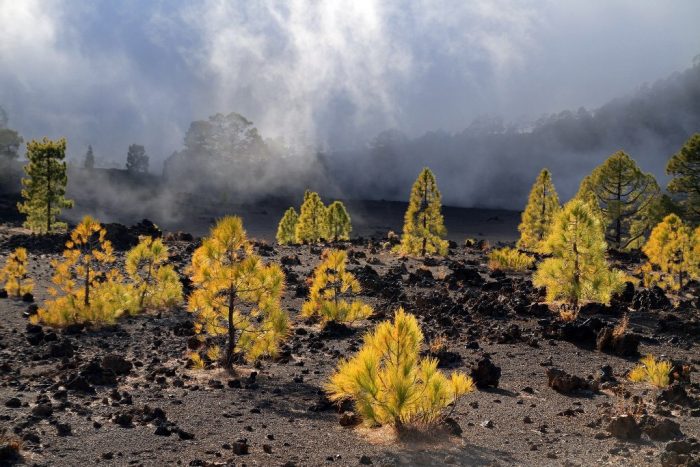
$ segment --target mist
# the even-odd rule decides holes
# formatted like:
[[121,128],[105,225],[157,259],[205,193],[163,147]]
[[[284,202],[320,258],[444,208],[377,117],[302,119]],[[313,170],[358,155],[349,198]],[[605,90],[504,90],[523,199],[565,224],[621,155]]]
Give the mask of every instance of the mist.
[[[434,168],[446,203],[455,205],[520,208],[538,169],[548,165],[564,198],[573,193],[581,177],[615,150],[624,149],[662,180],[665,161],[698,128],[698,68],[692,60],[700,53],[700,39],[695,24],[700,5],[692,0],[673,3],[642,1],[586,2],[445,1],[275,2],[174,1],[169,2],[0,1],[0,105],[8,112],[8,124],[26,139],[66,136],[70,159],[78,166],[89,144],[93,146],[99,167],[123,167],[129,143],[143,144],[151,160],[151,171],[160,176],[165,162],[176,154],[194,154],[185,142],[191,123],[234,112],[251,121],[265,145],[263,162],[254,167],[226,169],[233,155],[222,154],[215,168],[187,177],[191,184],[182,186],[183,176],[163,179],[163,212],[184,191],[198,191],[206,185],[246,201],[261,196],[298,196],[309,185],[335,197],[406,199],[411,182],[422,166]],[[206,173],[221,173],[221,183],[213,183]],[[129,190],[117,189],[115,195],[125,196]]]

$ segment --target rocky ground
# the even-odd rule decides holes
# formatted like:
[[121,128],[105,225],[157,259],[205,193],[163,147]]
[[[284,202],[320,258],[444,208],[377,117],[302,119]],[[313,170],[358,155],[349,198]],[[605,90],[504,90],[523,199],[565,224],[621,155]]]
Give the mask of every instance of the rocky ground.
[[[305,280],[319,261],[321,248],[272,246],[257,242],[256,249],[267,260],[282,263],[288,279],[284,300],[295,326],[278,359],[238,368],[236,374],[188,369],[186,353],[193,330],[191,317],[183,307],[124,319],[113,327],[57,329],[28,325],[27,315],[46,298],[51,272],[48,261],[60,253],[63,237],[35,238],[7,224],[0,229],[0,262],[18,245],[30,250],[31,273],[37,283],[32,302],[0,298],[0,462],[34,465],[446,465],[700,465],[700,390],[697,373],[687,373],[699,365],[700,307],[697,284],[691,285],[676,305],[659,289],[629,288],[608,306],[586,305],[576,321],[564,323],[542,303],[542,293],[532,287],[529,274],[490,273],[482,249],[452,244],[447,258],[419,260],[402,259],[390,254],[379,239],[361,239],[337,246],[348,250],[351,266],[363,285],[363,299],[375,306],[376,316],[349,329],[322,330],[298,315],[307,290]],[[445,426],[432,432],[397,435],[388,429],[369,429],[356,424],[350,408],[330,405],[320,389],[340,358],[358,350],[363,333],[378,321],[390,317],[399,304],[419,316],[428,342],[444,336],[445,346],[435,350],[443,368],[471,372],[480,387],[457,406]],[[666,390],[628,381],[625,375],[646,352],[678,362],[678,381]],[[167,236],[173,262],[182,273],[197,243],[185,235]],[[121,251],[134,241],[137,234],[155,230],[151,224],[141,223],[133,229],[112,225],[109,233]],[[624,338],[612,340],[609,330],[627,313],[630,323]],[[637,259],[622,256],[614,260],[631,271]]]

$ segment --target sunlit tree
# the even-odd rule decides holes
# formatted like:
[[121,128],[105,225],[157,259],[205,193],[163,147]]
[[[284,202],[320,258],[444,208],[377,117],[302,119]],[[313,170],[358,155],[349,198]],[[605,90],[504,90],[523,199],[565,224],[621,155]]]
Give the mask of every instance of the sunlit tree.
[[13,296],[20,297],[26,293],[32,292],[34,283],[32,279],[28,277],[28,257],[26,248],[21,247],[14,250],[8,257],[2,269],[0,269],[0,281],[5,283],[4,287],[9,296]]
[[595,205],[604,219],[605,237],[610,246],[618,250],[624,250],[644,235],[645,229],[639,229],[633,234],[632,227],[635,223],[646,216],[646,212],[655,201],[660,192],[659,187],[653,175],[644,173],[639,168],[634,160],[622,150],[612,155],[602,164],[595,169],[582,183],[578,198],[591,202],[595,201]]
[[454,372],[448,377],[437,369],[438,361],[432,358],[420,358],[423,336],[416,318],[399,308],[393,320],[380,323],[372,332],[365,335],[362,348],[348,360],[341,360],[336,371],[331,377],[325,388],[332,401],[352,400],[358,413],[371,425],[389,424],[399,428],[405,426],[429,426],[440,422],[445,415],[445,409],[474,388],[473,379],[460,372]]
[[309,298],[302,307],[302,316],[319,316],[324,323],[331,321],[342,323],[349,323],[369,317],[373,312],[371,307],[360,300],[352,298],[360,292],[361,288],[359,282],[354,275],[346,270],[347,260],[347,253],[342,250],[326,250],[323,255],[323,261],[315,270],[312,284],[310,288]]
[[119,316],[136,312],[138,309],[133,288],[124,283],[122,276],[112,266],[115,260],[111,243],[106,237],[106,231],[101,224],[89,216],[85,216],[72,232],[64,250],[62,259],[52,260],[54,274],[52,280],[54,286],[48,290],[54,298],[46,301],[33,318],[34,321],[56,326],[62,326],[74,323],[86,322],[99,323],[113,323]]
[[278,226],[276,237],[277,242],[281,245],[285,245],[294,243],[296,239],[296,228],[299,217],[296,211],[293,207],[289,207],[285,212]]
[[299,217],[296,226],[295,236],[297,243],[317,243],[327,238],[328,234],[327,229],[327,211],[318,193],[306,191],[304,201],[301,207]]
[[405,214],[403,233],[398,250],[402,255],[423,255],[436,253],[442,255],[447,253],[448,242],[444,238],[446,233],[441,212],[441,197],[434,174],[428,168],[424,168],[412,186],[408,208]]
[[545,246],[552,256],[540,263],[533,277],[534,286],[546,288],[548,301],[563,301],[576,310],[581,300],[588,300],[608,303],[613,292],[618,291],[624,283],[625,276],[619,271],[611,270],[606,260],[606,245],[603,229],[598,218],[587,203],[574,198],[556,216]]
[[666,172],[673,177],[668,186],[670,192],[678,195],[682,206],[688,219],[695,223],[700,223],[700,133],[694,133],[678,152],[672,156],[667,165]]
[[344,205],[341,201],[335,201],[327,207],[327,230],[329,239],[336,242],[340,240],[348,240],[352,229],[350,216],[348,214]]
[[649,261],[643,269],[645,273],[645,281],[648,285],[658,284],[668,289],[677,290],[683,287],[685,281],[694,273],[697,260],[694,256],[693,246],[693,231],[677,215],[671,214],[654,228],[643,250]]
[[[231,369],[238,351],[249,360],[254,360],[262,356],[276,354],[280,342],[286,337],[289,327],[288,315],[281,307],[280,301],[284,286],[284,274],[277,264],[265,265],[259,256],[255,255],[239,217],[229,216],[218,221],[210,234],[193,254],[191,272],[195,289],[189,298],[189,310],[195,315],[195,329],[203,338],[207,336],[216,340],[220,337],[226,337],[226,350],[221,353],[224,366]],[[210,350],[214,356],[220,355],[217,350]]]
[[555,215],[560,210],[559,199],[552,181],[550,172],[546,169],[542,169],[531,190],[526,207],[522,215],[522,221],[518,228],[521,234],[518,244],[518,248],[536,252],[542,252],[542,246],[549,233]]
[[56,221],[57,216],[61,214],[61,209],[73,207],[73,202],[65,198],[65,193],[67,182],[67,176],[65,158],[66,140],[62,139],[54,141],[45,138],[41,141],[34,140],[27,143],[27,157],[29,162],[24,168],[27,177],[22,179],[23,188],[22,192],[23,202],[18,204],[19,211],[27,215],[25,226],[35,232],[46,233],[67,227],[65,223]]
[[171,264],[165,264],[168,258],[168,249],[161,239],[154,239],[149,236],[143,236],[137,245],[130,250],[126,256],[125,267],[128,275],[132,282],[138,297],[138,305],[140,309],[163,308],[174,306],[182,302],[182,286],[178,276]]

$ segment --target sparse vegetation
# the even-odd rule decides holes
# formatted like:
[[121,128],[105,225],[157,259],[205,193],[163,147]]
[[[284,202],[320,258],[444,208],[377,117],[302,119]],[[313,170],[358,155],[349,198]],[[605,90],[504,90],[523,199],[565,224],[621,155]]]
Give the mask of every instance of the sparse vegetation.
[[403,255],[417,255],[436,254],[443,255],[447,253],[448,243],[444,238],[446,233],[441,212],[441,197],[434,174],[426,167],[421,172],[412,186],[408,208],[405,214],[403,232],[400,244],[396,250]]
[[548,236],[555,215],[560,209],[559,199],[552,181],[551,174],[547,169],[543,169],[538,176],[530,192],[528,202],[522,215],[522,221],[518,228],[521,234],[518,244],[518,248],[525,250],[537,252],[543,252],[543,246],[544,242]]
[[296,239],[296,228],[299,217],[296,211],[293,207],[289,207],[285,212],[278,226],[276,237],[277,242],[281,245],[286,245],[295,243]]
[[28,254],[25,248],[20,247],[14,250],[9,256],[0,272],[0,282],[5,282],[4,287],[7,293],[11,296],[20,297],[27,293],[31,293],[34,285],[33,280],[28,275]]
[[191,271],[193,284],[196,288],[189,298],[189,310],[194,314],[196,322],[195,330],[203,339],[208,336],[216,342],[219,337],[225,337],[227,341],[222,357],[222,363],[228,369],[232,368],[237,352],[250,361],[266,356],[275,356],[280,342],[287,336],[289,328],[288,314],[279,305],[284,286],[284,274],[277,264],[265,265],[260,258],[252,252],[252,247],[246,236],[241,219],[230,215],[218,221],[202,244],[193,254]]
[[22,179],[22,196],[24,201],[18,204],[18,210],[27,216],[24,225],[35,233],[48,233],[67,228],[65,223],[56,221],[62,210],[73,206],[73,202],[65,198],[67,178],[65,158],[66,140],[62,139],[54,141],[45,138],[40,141],[34,140],[27,143],[27,153],[28,163],[24,168],[27,177]]
[[346,299],[359,293],[361,288],[359,283],[353,274],[346,270],[347,254],[344,250],[326,250],[323,255],[322,262],[315,270],[312,284],[310,288],[309,298],[304,304],[301,311],[302,315],[307,317],[314,316],[320,317],[323,323],[334,321],[340,323],[349,323],[369,317],[373,311],[371,307],[360,300],[350,300]]
[[488,254],[489,262],[489,267],[493,270],[516,271],[524,271],[530,268],[534,263],[535,259],[531,256],[521,252],[516,249],[505,247],[507,248],[495,249]]
[[662,389],[670,384],[670,372],[672,368],[672,364],[667,361],[658,360],[652,355],[648,355],[640,360],[640,364],[629,372],[629,379],[634,382],[646,382]]
[[587,203],[579,199],[574,199],[566,205],[562,211],[557,214],[552,230],[546,242],[546,247],[554,257],[545,259],[538,267],[532,282],[538,287],[545,287],[547,291],[547,301],[561,300],[575,310],[581,301],[588,300],[608,303],[613,292],[620,290],[626,280],[622,271],[610,270],[606,260],[606,244],[601,223]]
[[459,372],[453,372],[449,378],[438,370],[436,359],[419,357],[423,336],[416,318],[399,308],[393,320],[380,323],[373,332],[367,334],[359,352],[348,360],[342,360],[326,386],[326,390],[333,401],[351,399],[366,422],[374,426],[388,424],[398,428],[406,426],[428,427],[439,422],[445,417],[445,409],[474,388],[473,379]]

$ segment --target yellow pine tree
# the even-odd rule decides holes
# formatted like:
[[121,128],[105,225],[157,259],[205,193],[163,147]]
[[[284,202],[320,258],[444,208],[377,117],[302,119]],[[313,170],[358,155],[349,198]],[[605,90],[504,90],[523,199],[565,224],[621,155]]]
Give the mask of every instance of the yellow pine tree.
[[327,227],[328,239],[336,242],[340,240],[349,240],[349,235],[352,229],[350,216],[348,214],[344,205],[341,201],[335,201],[327,207]]
[[323,256],[323,261],[315,270],[308,300],[303,304],[301,312],[304,317],[319,316],[324,324],[331,321],[342,323],[349,323],[369,317],[373,312],[371,307],[359,300],[349,300],[345,298],[358,294],[361,289],[360,284],[353,274],[346,270],[347,254],[344,250],[325,250]]
[[13,251],[9,256],[0,272],[0,282],[5,281],[4,287],[8,295],[19,297],[27,293],[31,293],[33,289],[33,280],[29,278],[27,269],[28,259],[27,249],[20,247]]
[[48,292],[55,298],[46,301],[43,307],[38,310],[38,314],[32,317],[33,321],[55,326],[62,326],[74,323],[89,322],[96,323],[112,323],[124,313],[132,313],[138,311],[133,288],[123,283],[122,277],[116,269],[110,269],[115,260],[111,242],[105,239],[106,231],[98,222],[89,216],[85,216],[72,232],[63,254],[63,259],[51,261],[55,272],[52,281],[54,285]]
[[66,162],[65,164],[66,139],[54,141],[45,138],[41,141],[34,140],[27,143],[27,153],[28,163],[24,168],[27,178],[22,179],[23,188],[22,192],[23,202],[18,204],[18,210],[27,215],[25,226],[35,232],[44,233],[66,228],[66,224],[55,220],[62,209],[73,207],[73,202],[64,198],[67,183]]
[[660,223],[654,227],[648,240],[642,249],[648,259],[648,263],[642,269],[645,274],[645,281],[647,285],[658,284],[667,289],[678,290],[682,288],[685,280],[689,278],[694,272],[696,260],[694,260],[693,243],[693,232],[676,214],[670,214]]
[[[279,343],[288,335],[289,319],[287,314],[281,307],[280,302],[284,287],[284,274],[277,264],[266,265],[254,254],[240,218],[235,216],[221,218],[209,235],[194,253],[192,259],[192,281],[195,289],[189,298],[189,311],[195,314],[195,331],[216,340],[220,337],[227,339],[226,350],[222,357],[224,366],[231,370],[238,351],[250,361],[265,355],[276,355]],[[219,351],[215,350],[208,355],[217,355]]]
[[299,217],[296,226],[295,235],[297,243],[317,243],[327,238],[327,211],[318,193],[306,190],[304,198],[304,201],[301,207]]
[[336,371],[331,377],[325,388],[332,401],[353,400],[356,409],[370,425],[390,424],[396,427],[411,426],[427,427],[440,422],[445,415],[445,409],[474,388],[473,379],[460,372],[453,372],[449,378],[437,369],[437,359],[420,357],[423,336],[416,318],[399,307],[393,320],[380,323],[373,331],[365,335],[362,348],[350,360],[341,360]]
[[527,204],[522,214],[522,221],[518,228],[521,234],[517,247],[521,249],[536,252],[544,252],[542,246],[549,233],[554,216],[560,210],[559,199],[552,181],[551,174],[547,169],[543,169],[538,176],[530,192]]
[[127,254],[125,264],[126,271],[134,286],[138,299],[138,309],[145,309],[164,308],[177,305],[182,302],[182,286],[177,274],[171,265],[164,264],[168,258],[168,249],[161,239],[154,239],[148,235],[140,238],[139,244],[132,248]]
[[293,244],[296,239],[296,228],[299,217],[296,211],[293,207],[290,207],[284,214],[278,226],[276,237],[277,242],[281,245]]
[[434,174],[426,167],[421,172],[412,187],[408,206],[405,216],[401,243],[397,247],[397,251],[404,255],[423,255],[436,253],[442,255],[447,253],[448,243],[444,238],[446,233],[441,212],[441,197]]
[[602,226],[599,219],[588,204],[579,199],[574,199],[565,205],[563,209],[556,215],[550,234],[546,241],[545,248],[552,254],[552,258],[545,259],[538,267],[533,279],[534,286],[546,288],[548,301],[563,300],[576,311],[580,301],[596,301],[605,303],[609,302],[612,293],[619,290],[624,283],[625,277],[620,271],[614,271],[610,269],[606,260],[606,251],[607,247]]

